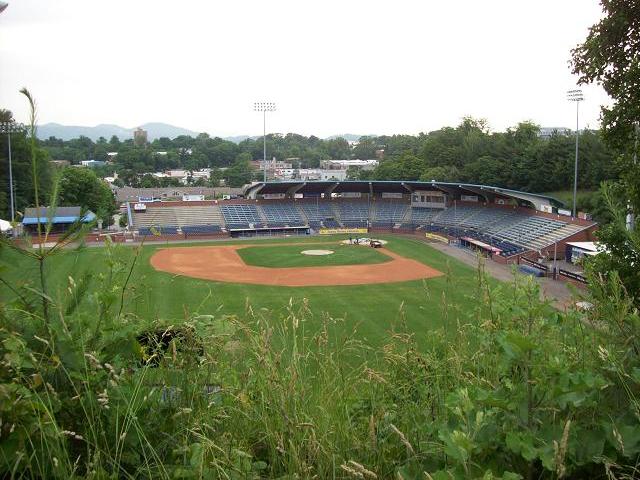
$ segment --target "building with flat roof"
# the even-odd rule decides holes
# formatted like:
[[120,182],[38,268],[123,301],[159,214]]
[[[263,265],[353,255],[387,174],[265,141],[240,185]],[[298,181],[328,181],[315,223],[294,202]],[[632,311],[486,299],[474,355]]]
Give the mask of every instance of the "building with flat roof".
[[79,221],[83,223],[90,223],[96,220],[96,215],[89,210],[84,211],[78,206],[72,206],[70,207],[57,207],[52,210],[50,207],[40,207],[39,213],[36,208],[26,208],[22,221],[23,229],[27,232],[33,234],[37,233],[38,229],[38,223],[45,226],[50,220],[52,225],[51,233],[63,233],[73,224]]
[[372,170],[378,166],[378,160],[372,159],[363,160],[357,159],[345,159],[343,160],[323,160],[321,163],[321,167],[325,169],[347,169],[351,167],[358,168],[365,170]]

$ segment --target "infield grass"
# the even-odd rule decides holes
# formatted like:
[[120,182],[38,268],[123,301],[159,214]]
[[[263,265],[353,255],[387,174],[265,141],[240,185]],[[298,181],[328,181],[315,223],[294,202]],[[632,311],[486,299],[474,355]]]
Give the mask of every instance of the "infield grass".
[[[168,324],[186,320],[194,315],[253,315],[274,321],[288,316],[290,309],[304,307],[309,313],[306,328],[316,331],[328,318],[339,332],[347,334],[357,330],[357,336],[376,344],[387,338],[390,331],[401,327],[415,334],[418,343],[435,328],[453,326],[473,320],[477,289],[477,274],[474,269],[414,239],[396,236],[380,236],[388,241],[387,248],[399,254],[422,262],[444,273],[441,277],[426,280],[383,284],[325,287],[280,287],[214,282],[156,272],[148,261],[157,248],[168,248],[166,244],[146,245],[142,247],[125,294],[125,311],[142,326],[158,319]],[[70,304],[70,288],[84,288],[109,274],[107,248],[92,247],[63,253],[51,259],[47,281],[50,296],[61,310]],[[17,287],[26,286],[37,290],[37,264],[12,252],[0,252],[0,273],[6,281]],[[251,239],[250,244],[262,243],[269,250],[294,248],[297,252],[307,247],[301,245],[277,247],[269,244],[306,243],[321,248],[333,249],[343,237],[322,238],[308,237],[291,239],[265,240]],[[113,255],[132,263],[137,251],[135,247],[119,246]],[[88,296],[77,308],[90,316],[97,315],[96,303]],[[5,286],[0,284],[0,298],[9,299],[14,294]],[[383,255],[371,248],[353,247],[364,255]],[[243,244],[247,241],[232,241],[225,243]],[[117,298],[120,292],[111,292]]]
[[[390,257],[368,246],[360,245],[345,245],[337,242],[335,245],[319,244],[268,246],[255,246],[238,249],[237,253],[247,265],[277,268],[292,267],[331,266],[365,264],[376,264],[391,261]],[[306,250],[328,250],[334,253],[317,256],[302,254]]]

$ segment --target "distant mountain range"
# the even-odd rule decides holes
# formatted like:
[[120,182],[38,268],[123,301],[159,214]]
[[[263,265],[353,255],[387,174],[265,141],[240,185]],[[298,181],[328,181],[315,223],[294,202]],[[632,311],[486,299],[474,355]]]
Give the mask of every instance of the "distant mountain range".
[[[56,123],[48,123],[38,126],[37,133],[39,139],[47,139],[52,136],[66,141],[83,136],[87,137],[95,141],[102,137],[108,140],[115,134],[120,140],[132,138],[135,128],[127,128],[111,124],[100,124],[92,127],[84,126],[79,126],[63,125]],[[164,123],[154,122],[138,126],[147,131],[149,141],[162,137],[167,137],[173,139],[181,135],[186,135],[194,137],[200,133],[191,130]],[[222,137],[226,140],[238,143],[249,138],[253,139],[260,138],[257,136],[240,135],[238,136]],[[333,135],[326,139],[332,139],[341,137],[349,141],[356,141],[363,135],[347,134]]]
[[[109,140],[114,134],[121,140],[132,138],[135,128],[127,128],[116,125],[108,124],[101,124],[93,127],[81,126],[71,126],[54,123],[39,125],[37,132],[39,138],[44,139],[54,136],[59,139],[68,140],[82,136],[85,136],[95,141],[101,137]],[[154,122],[141,125],[139,127],[147,131],[149,141],[162,137],[174,138],[181,135],[198,136],[197,132],[167,124]]]

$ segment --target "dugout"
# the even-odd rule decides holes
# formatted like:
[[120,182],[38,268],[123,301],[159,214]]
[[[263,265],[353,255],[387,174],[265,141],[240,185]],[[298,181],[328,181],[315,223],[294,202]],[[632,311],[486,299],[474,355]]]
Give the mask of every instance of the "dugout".
[[301,235],[306,235],[310,234],[309,226],[284,226],[280,227],[264,225],[266,226],[242,227],[233,227],[227,226],[227,231],[232,238],[247,237],[272,236]]
[[458,240],[460,241],[460,245],[466,248],[469,248],[475,251],[480,251],[484,255],[490,257],[494,255],[500,255],[502,250],[479,240],[468,237],[462,237]]

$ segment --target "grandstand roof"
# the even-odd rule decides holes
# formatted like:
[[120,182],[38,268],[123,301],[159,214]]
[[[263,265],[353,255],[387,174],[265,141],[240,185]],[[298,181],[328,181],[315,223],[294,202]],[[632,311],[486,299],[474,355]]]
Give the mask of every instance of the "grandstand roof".
[[417,190],[439,190],[453,195],[467,194],[491,197],[513,198],[531,203],[538,209],[543,205],[563,205],[560,201],[550,196],[514,190],[495,186],[448,182],[391,181],[300,181],[268,182],[255,182],[245,187],[243,191],[246,198],[255,198],[259,195],[266,194],[286,194],[292,196],[297,193],[308,194],[355,192],[360,193],[403,193],[408,194]]

